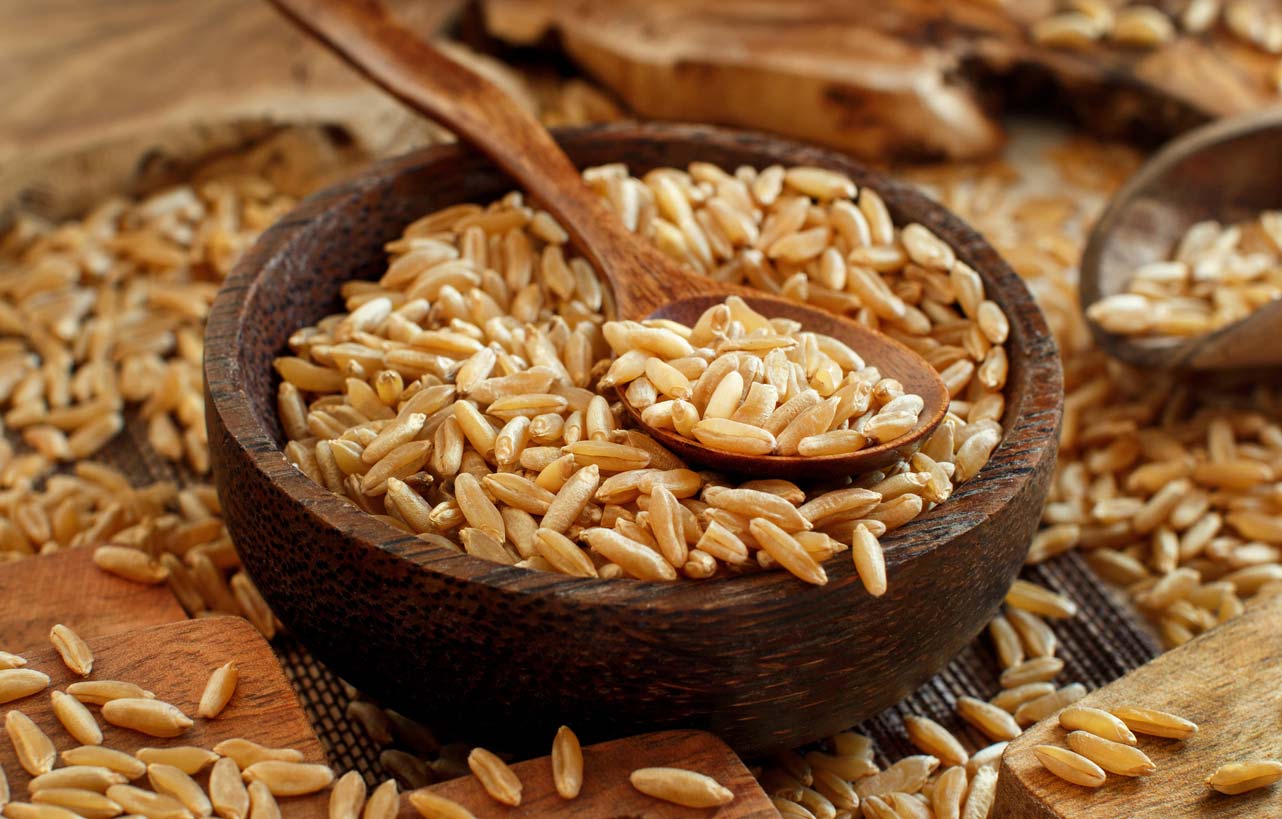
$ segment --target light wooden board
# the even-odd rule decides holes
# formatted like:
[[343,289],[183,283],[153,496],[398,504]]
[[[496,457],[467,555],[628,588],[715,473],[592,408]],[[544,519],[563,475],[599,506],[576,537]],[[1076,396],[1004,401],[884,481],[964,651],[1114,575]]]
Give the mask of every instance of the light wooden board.
[[1276,819],[1282,815],[1282,786],[1227,797],[1209,790],[1203,780],[1222,764],[1256,758],[1282,759],[1282,594],[1252,604],[1244,615],[1159,658],[1087,697],[1081,704],[1099,707],[1134,705],[1168,711],[1191,719],[1201,727],[1197,736],[1183,742],[1139,736],[1139,747],[1155,762],[1158,771],[1145,778],[1110,777],[1103,787],[1093,790],[1065,783],[1042,768],[1030,749],[1039,744],[1064,745],[1065,732],[1051,719],[1037,725],[1012,742],[1004,756],[993,819]]
[[[725,744],[711,734],[699,731],[667,731],[631,737],[584,748],[584,785],[578,798],[566,802],[555,792],[549,756],[512,765],[523,784],[522,805],[511,809],[492,800],[475,777],[458,778],[428,788],[467,807],[478,819],[559,816],[586,819],[773,819],[779,815],[744,764]],[[627,778],[633,769],[653,766],[681,767],[711,775],[735,793],[735,800],[719,808],[693,809],[662,802],[637,792]],[[421,819],[405,796],[398,819]]]
[[86,638],[182,620],[186,615],[166,585],[148,586],[131,582],[99,570],[92,562],[92,548],[79,548],[25,559],[0,566],[0,649],[17,652],[32,648],[47,649],[49,629],[56,623],[64,623]]
[[[309,41],[264,1],[258,0],[6,0],[0,4],[0,166],[0,213],[15,200],[28,209],[57,218],[84,208],[108,196],[171,183],[194,158],[234,149],[288,123],[337,124],[375,156],[422,142],[439,131],[360,78],[320,46]],[[387,0],[402,20],[428,37],[457,13],[464,0]]]
[[[310,762],[324,762],[324,752],[267,642],[245,621],[230,616],[185,621],[86,640],[96,656],[90,679],[117,679],[137,683],[192,716],[210,672],[230,660],[236,661],[241,675],[237,691],[222,714],[214,720],[196,719],[196,724],[181,736],[165,740],[110,726],[99,718],[105,745],[132,753],[140,748],[185,745],[209,747],[224,739],[243,737],[267,746],[298,748]],[[77,745],[56,720],[51,711],[49,691],[4,705],[0,710],[21,709],[47,733],[60,752]],[[62,689],[81,678],[67,670],[52,647],[25,653],[29,666],[50,675],[52,688]],[[0,739],[0,763],[8,776],[15,801],[26,799],[28,776],[17,763],[10,742]],[[328,796],[323,794],[283,801],[285,816],[323,817]],[[206,785],[207,771],[196,778]]]

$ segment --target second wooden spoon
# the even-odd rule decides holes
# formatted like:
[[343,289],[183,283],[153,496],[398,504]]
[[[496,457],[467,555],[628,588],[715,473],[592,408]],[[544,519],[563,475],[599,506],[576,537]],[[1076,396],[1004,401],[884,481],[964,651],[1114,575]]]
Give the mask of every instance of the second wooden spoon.
[[562,224],[575,247],[610,284],[617,317],[622,319],[669,318],[690,326],[706,308],[737,294],[764,316],[797,320],[807,331],[827,334],[846,343],[885,375],[900,380],[906,392],[922,396],[925,405],[916,426],[900,438],[847,454],[809,457],[728,453],[644,424],[633,406],[624,405],[647,432],[688,462],[740,475],[811,480],[846,476],[876,469],[898,459],[918,446],[944,418],[951,396],[931,365],[907,347],[854,321],[741,286],[716,281],[685,270],[631,231],[589,186],[540,122],[489,81],[452,60],[389,17],[379,0],[270,0],[293,20],[386,90],[486,154]]

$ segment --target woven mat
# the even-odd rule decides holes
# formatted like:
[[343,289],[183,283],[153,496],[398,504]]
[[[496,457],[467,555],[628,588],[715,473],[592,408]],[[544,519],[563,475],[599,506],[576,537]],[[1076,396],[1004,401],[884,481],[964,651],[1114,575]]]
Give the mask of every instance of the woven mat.
[[[1067,595],[1079,605],[1080,613],[1074,619],[1052,623],[1061,645],[1057,655],[1067,663],[1061,680],[1080,682],[1092,690],[1113,680],[1157,655],[1157,644],[1122,598],[1102,585],[1075,552],[1025,570],[1022,576]],[[963,695],[987,698],[999,690],[997,664],[988,638],[982,634],[943,671],[904,701],[858,727],[876,741],[881,765],[915,752],[903,732],[902,717],[907,714],[927,715],[951,729],[974,751],[990,743],[955,716],[954,702]],[[359,770],[372,785],[388,776],[378,759],[381,748],[368,737],[360,725],[346,714],[354,692],[289,635],[280,635],[273,644],[282,665],[332,762],[338,770]],[[147,444],[145,423],[134,417],[100,457],[125,472],[137,486],[158,480],[188,481],[192,476],[155,454]]]

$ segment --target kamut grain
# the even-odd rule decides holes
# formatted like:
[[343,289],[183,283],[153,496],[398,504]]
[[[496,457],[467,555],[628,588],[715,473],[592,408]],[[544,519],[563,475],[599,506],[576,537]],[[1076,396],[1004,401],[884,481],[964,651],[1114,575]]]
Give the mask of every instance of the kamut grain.
[[93,654],[86,643],[73,630],[62,624],[57,624],[52,627],[50,634],[50,640],[68,668],[82,677],[87,676],[91,673],[93,665]]
[[1017,723],[1022,726],[1030,725],[1052,715],[1061,709],[1068,706],[1084,697],[1086,693],[1085,687],[1077,683],[1072,683],[1058,689],[1053,693],[1025,703],[1017,708],[1014,716]]
[[1223,794],[1236,795],[1260,788],[1270,786],[1282,780],[1282,762],[1271,760],[1255,760],[1245,762],[1231,763],[1221,766],[1206,779],[1206,785]]
[[[101,746],[90,745],[70,749],[61,752],[61,759],[67,768],[59,769],[56,773],[77,768],[93,768],[104,769],[109,772],[121,774],[129,780],[136,779],[145,774],[145,763],[122,751]],[[87,787],[82,784],[77,784],[72,787]],[[122,782],[110,782],[107,784],[122,784]]]
[[234,662],[228,662],[214,671],[207,682],[198,704],[197,711],[198,716],[205,719],[213,719],[221,713],[235,692],[239,677],[238,669]]
[[408,798],[412,806],[424,819],[477,819],[474,815],[463,806],[445,797],[422,790],[417,790],[410,793]]
[[360,819],[395,819],[399,806],[399,792],[395,780],[389,779],[374,789],[366,803]]
[[998,773],[995,766],[986,766],[979,769],[973,776],[962,813],[962,819],[985,819],[989,814],[995,801]]
[[146,698],[121,698],[111,700],[103,704],[101,712],[104,719],[113,725],[157,737],[175,737],[180,735],[193,725],[193,721],[174,705],[159,700]]
[[54,690],[51,694],[51,704],[52,710],[64,728],[75,740],[83,745],[97,745],[102,743],[103,738],[100,727],[90,711],[79,701],[64,692]]
[[0,669],[0,703],[8,703],[31,696],[48,688],[50,680],[48,676],[41,672],[27,668]]
[[691,808],[707,808],[727,804],[734,799],[734,793],[711,777],[700,773],[683,769],[654,767],[634,770],[628,778],[635,789],[654,798]]
[[1112,714],[1123,722],[1131,731],[1151,736],[1183,740],[1194,736],[1198,731],[1198,726],[1194,723],[1176,715],[1152,709],[1129,706],[1116,706],[1109,709]]
[[1133,746],[1103,738],[1087,731],[1075,730],[1068,734],[1067,741],[1070,748],[1077,753],[1086,757],[1108,772],[1124,776],[1145,776],[1156,770],[1156,766],[1143,751]]
[[328,819],[360,819],[361,812],[365,805],[366,793],[366,787],[364,779],[358,771],[350,771],[338,779],[331,791],[328,807]]
[[1104,710],[1085,706],[1071,706],[1061,711],[1058,718],[1060,726],[1068,731],[1080,730],[1111,741],[1134,746],[1137,742],[1136,738],[1124,721]]
[[249,794],[242,780],[241,771],[235,760],[229,757],[223,757],[213,764],[209,774],[208,787],[212,807],[216,815],[225,819],[248,819],[250,811],[250,799]]
[[329,786],[333,782],[334,775],[332,769],[327,765],[269,759],[256,762],[243,769],[242,777],[249,783],[261,782],[269,788],[273,796],[296,796],[315,792]]
[[1022,733],[1015,717],[998,707],[971,697],[960,697],[957,703],[957,712],[960,717],[990,739],[997,741],[1010,741]]
[[118,804],[125,812],[143,816],[147,819],[194,819],[193,814],[180,802],[172,797],[129,785],[112,785],[106,792],[107,797]]
[[4,808],[4,815],[10,819],[76,819],[80,815],[71,810],[57,805],[27,803],[21,802],[9,802]]
[[304,758],[303,753],[295,749],[266,747],[245,738],[236,738],[221,741],[213,746],[212,750],[221,756],[233,759],[242,770],[254,764],[264,761],[301,762]]
[[156,793],[169,796],[179,801],[196,817],[209,816],[213,811],[212,804],[202,788],[186,773],[174,766],[161,763],[150,763],[148,767],[148,779]]
[[155,695],[135,684],[123,681],[109,680],[92,680],[72,683],[67,686],[66,692],[83,703],[93,705],[103,705],[112,700],[134,698],[153,699]]
[[1094,788],[1103,785],[1106,780],[1106,773],[1095,762],[1073,751],[1061,747],[1042,744],[1033,748],[1034,753],[1041,764],[1054,775],[1068,782],[1086,787]]
[[925,754],[937,757],[944,766],[964,766],[969,756],[964,748],[954,735],[936,722],[925,717],[911,715],[904,718],[905,727],[910,741]]
[[281,819],[281,812],[278,804],[269,787],[264,782],[250,782],[247,791],[250,801],[249,819]]
[[583,782],[583,755],[577,736],[566,726],[560,726],[553,741],[551,757],[554,783],[558,794],[564,799],[574,799],[580,792]]
[[94,791],[69,788],[45,788],[30,795],[32,803],[40,805],[51,805],[63,808],[85,819],[111,819],[122,812],[122,808],[103,794]]
[[53,742],[27,715],[16,709],[7,712],[5,716],[5,728],[19,763],[31,776],[36,777],[51,771],[55,765],[57,753]]
[[172,746],[163,748],[141,748],[135,754],[136,758],[145,764],[161,764],[177,768],[187,775],[195,775],[219,759],[219,755],[210,750],[194,746]]

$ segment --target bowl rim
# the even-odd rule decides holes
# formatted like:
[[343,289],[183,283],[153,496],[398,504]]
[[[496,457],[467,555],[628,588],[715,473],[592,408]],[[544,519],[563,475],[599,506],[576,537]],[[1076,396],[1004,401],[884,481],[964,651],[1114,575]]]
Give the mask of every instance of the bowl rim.
[[[259,236],[221,287],[207,319],[204,360],[209,425],[222,424],[227,438],[265,479],[323,527],[335,530],[346,542],[387,553],[413,571],[423,570],[511,595],[557,595],[565,602],[660,610],[723,612],[747,605],[756,607],[820,601],[859,581],[850,560],[825,563],[830,580],[826,586],[810,586],[781,571],[752,572],[697,581],[650,582],[626,578],[580,578],[498,564],[429,543],[385,523],[313,481],[287,461],[275,433],[262,422],[244,387],[240,362],[243,337],[240,330],[252,296],[265,276],[277,274],[287,249],[344,204],[352,202],[395,175],[477,158],[471,148],[448,142],[375,162],[346,180],[310,195]],[[573,158],[576,146],[607,141],[693,142],[729,151],[750,148],[790,165],[817,165],[851,173],[888,200],[909,203],[935,221],[930,227],[983,277],[986,296],[1001,304],[1011,324],[1011,338],[1025,341],[1019,358],[1012,356],[1012,368],[1023,368],[1024,400],[1013,407],[1007,386],[1006,428],[1001,441],[979,473],[957,488],[948,501],[899,528],[886,545],[887,568],[929,555],[982,523],[1017,496],[1045,458],[1055,459],[1063,396],[1061,363],[1054,339],[1027,286],[977,231],[955,214],[914,187],[836,151],[761,133],[694,124],[619,122],[553,130]],[[1012,459],[1021,460],[1008,477],[993,475]]]

